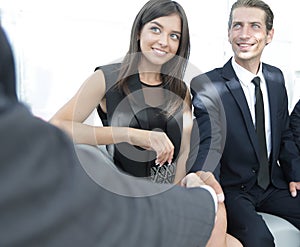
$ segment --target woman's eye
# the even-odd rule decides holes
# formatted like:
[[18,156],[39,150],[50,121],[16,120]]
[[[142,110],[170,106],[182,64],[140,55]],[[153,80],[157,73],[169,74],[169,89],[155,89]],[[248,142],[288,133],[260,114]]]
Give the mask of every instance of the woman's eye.
[[160,29],[157,27],[152,27],[150,28],[153,32],[157,33],[160,33]]
[[172,34],[170,35],[172,39],[177,40],[181,39],[179,38],[181,37],[177,34]]

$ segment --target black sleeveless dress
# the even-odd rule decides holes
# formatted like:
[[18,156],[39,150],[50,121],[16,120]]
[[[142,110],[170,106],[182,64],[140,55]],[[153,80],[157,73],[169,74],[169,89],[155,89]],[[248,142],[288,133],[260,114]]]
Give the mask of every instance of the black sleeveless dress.
[[147,130],[161,131],[165,132],[175,147],[172,165],[164,164],[161,168],[155,164],[156,154],[154,151],[148,150],[126,143],[113,144],[113,158],[117,167],[126,172],[134,176],[147,178],[158,183],[172,183],[174,179],[176,168],[176,162],[180,148],[182,128],[182,113],[180,110],[171,117],[167,117],[165,109],[166,101],[170,92],[163,84],[156,86],[149,86],[140,81],[138,73],[131,76],[128,81],[128,86],[130,93],[127,95],[115,86],[118,76],[120,68],[120,64],[111,64],[95,68],[102,70],[104,74],[106,83],[106,107],[107,113],[104,112],[99,105],[97,109],[98,114],[104,126],[108,126],[129,127]]

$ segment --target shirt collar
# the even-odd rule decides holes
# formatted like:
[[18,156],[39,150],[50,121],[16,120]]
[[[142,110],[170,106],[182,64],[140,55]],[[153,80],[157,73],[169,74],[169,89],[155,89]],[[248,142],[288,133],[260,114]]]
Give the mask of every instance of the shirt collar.
[[234,58],[232,58],[232,65],[234,70],[236,74],[239,79],[239,80],[243,85],[247,87],[250,85],[251,85],[251,80],[255,77],[259,76],[261,79],[262,81],[263,77],[262,68],[262,63],[260,63],[259,70],[257,74],[254,74],[244,68],[237,63],[236,62]]

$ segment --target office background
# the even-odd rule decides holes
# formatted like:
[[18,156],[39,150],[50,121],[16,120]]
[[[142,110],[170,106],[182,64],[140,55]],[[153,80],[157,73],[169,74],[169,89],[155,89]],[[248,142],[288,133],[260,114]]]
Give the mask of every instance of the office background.
[[[133,21],[137,13],[147,0],[112,0],[108,1],[96,0],[73,1],[69,0],[0,0],[0,11],[2,22],[12,44],[16,58],[18,86],[18,94],[21,100],[27,104],[35,115],[47,120],[73,95],[84,81],[93,71],[95,67],[120,60],[126,53],[129,45],[130,32]],[[190,68],[187,72],[187,84],[194,74],[206,71],[223,65],[232,55],[231,48],[227,40],[227,24],[230,8],[234,0],[178,0],[185,10],[188,17],[191,36],[191,45]],[[274,23],[275,33],[273,41],[264,51],[263,61],[281,68],[285,76],[289,99],[290,111],[300,96],[300,32],[298,31],[300,22],[300,2],[296,0],[279,1],[275,0],[265,0],[271,7],[275,16]]]

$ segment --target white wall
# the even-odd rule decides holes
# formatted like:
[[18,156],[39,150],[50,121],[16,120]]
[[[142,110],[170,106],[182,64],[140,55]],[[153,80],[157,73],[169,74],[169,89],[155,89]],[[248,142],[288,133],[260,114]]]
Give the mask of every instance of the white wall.
[[[18,92],[22,100],[31,107],[34,114],[47,120],[72,96],[82,83],[93,71],[96,66],[105,64],[119,59],[126,53],[129,43],[130,29],[135,16],[146,0],[114,0],[109,1],[97,0],[72,1],[68,0],[0,0],[0,7],[2,14],[2,22],[12,42],[17,59],[18,82],[19,82]],[[232,54],[231,49],[227,41],[227,21],[230,7],[234,0],[215,0],[205,1],[177,0],[186,10],[189,21],[191,36],[191,54],[190,61],[198,70],[203,72],[223,65]],[[283,5],[282,1],[274,0],[266,0],[274,11],[275,17],[274,23],[275,31],[275,36],[273,41],[265,51],[263,61],[270,63],[281,68],[285,74],[291,109],[300,95],[300,77],[300,46],[300,37],[297,31],[300,17],[296,10],[300,8],[299,0],[286,0]]]

